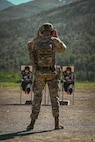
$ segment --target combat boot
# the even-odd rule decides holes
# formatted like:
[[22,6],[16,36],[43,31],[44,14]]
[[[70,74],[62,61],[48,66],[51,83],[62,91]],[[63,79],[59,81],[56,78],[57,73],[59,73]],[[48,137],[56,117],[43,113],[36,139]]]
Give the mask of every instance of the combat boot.
[[64,129],[63,125],[61,124],[59,124],[59,117],[56,116],[55,119],[55,130],[60,129]]
[[27,131],[29,131],[33,129],[34,129],[35,120],[31,120],[30,124],[27,126]]

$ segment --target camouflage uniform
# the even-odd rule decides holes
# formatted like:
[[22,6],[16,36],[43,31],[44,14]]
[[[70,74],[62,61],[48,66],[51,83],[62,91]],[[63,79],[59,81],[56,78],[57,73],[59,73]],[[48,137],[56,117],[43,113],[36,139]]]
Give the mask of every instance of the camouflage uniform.
[[58,52],[64,52],[66,48],[66,46],[59,38],[53,37],[51,36],[45,39],[43,37],[39,36],[32,41],[28,43],[28,49],[30,57],[31,60],[34,68],[34,88],[33,86],[34,92],[34,102],[32,108],[31,120],[36,120],[38,117],[39,111],[40,113],[40,109],[42,98],[42,90],[43,90],[46,83],[48,83],[50,93],[50,97],[52,106],[52,112],[54,117],[59,117],[59,105],[58,88],[58,75],[55,69],[55,53]]

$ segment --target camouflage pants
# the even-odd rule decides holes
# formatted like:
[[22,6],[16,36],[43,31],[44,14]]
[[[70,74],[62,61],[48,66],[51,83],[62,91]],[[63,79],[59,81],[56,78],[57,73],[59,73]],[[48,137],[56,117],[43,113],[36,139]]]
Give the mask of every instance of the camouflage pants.
[[37,72],[35,76],[34,91],[34,99],[32,109],[31,119],[37,119],[39,114],[41,105],[42,97],[42,92],[47,81],[48,85],[50,94],[51,103],[52,107],[52,111],[53,117],[58,116],[59,116],[59,103],[58,88],[58,81],[55,73],[51,72],[44,73],[38,72]]

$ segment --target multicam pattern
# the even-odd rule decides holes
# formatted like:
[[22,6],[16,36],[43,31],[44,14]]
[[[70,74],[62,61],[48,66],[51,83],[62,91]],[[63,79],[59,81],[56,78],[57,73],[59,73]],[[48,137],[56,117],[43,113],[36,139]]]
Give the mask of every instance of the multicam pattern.
[[[28,43],[28,49],[30,57],[30,60],[31,58],[34,69],[34,74],[35,72],[34,79],[34,88],[33,86],[34,94],[34,101],[32,109],[31,119],[37,119],[38,117],[39,111],[40,113],[40,109],[42,98],[42,92],[46,83],[48,84],[49,89],[50,93],[50,97],[52,106],[52,113],[54,117],[57,116],[59,116],[59,105],[58,88],[58,75],[56,71],[51,70],[52,66],[56,65],[55,64],[55,52],[64,52],[66,48],[65,44],[58,38],[51,37],[50,39],[44,40],[43,41],[41,37],[39,37],[33,40],[33,41]],[[47,70],[45,69],[44,71],[44,68],[47,68]],[[38,71],[38,67],[40,68]]]

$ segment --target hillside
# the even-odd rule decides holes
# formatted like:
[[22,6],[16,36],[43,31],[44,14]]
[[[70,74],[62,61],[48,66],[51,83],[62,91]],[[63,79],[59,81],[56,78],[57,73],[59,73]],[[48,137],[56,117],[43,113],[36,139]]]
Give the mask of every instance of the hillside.
[[0,23],[0,58],[0,70],[4,71],[4,70],[8,71],[12,70],[13,71],[19,71],[20,65],[23,64],[30,64],[30,61],[28,56],[27,45],[28,40],[32,39],[35,35],[35,33],[40,25],[44,22],[48,21],[54,24],[58,31],[60,37],[68,47],[67,51],[63,54],[57,54],[58,64],[63,65],[73,65],[75,66],[76,78],[78,80],[86,80],[95,81],[95,65],[94,67],[95,61],[95,29],[95,1],[93,0],[83,0],[63,6],[47,11],[42,12],[33,16],[16,20],[2,21]]
[[12,7],[6,9],[0,12],[0,21],[2,20],[17,19],[27,17],[40,13],[42,11],[46,11],[52,9],[56,7],[60,7],[59,6],[67,4],[78,0],[62,0],[64,1],[56,0],[32,0],[34,1],[27,2],[27,3]]
[[42,0],[36,0],[23,4],[9,8],[1,12],[0,13],[0,22],[1,20],[12,19],[16,19],[25,17],[29,17],[30,16],[38,13],[42,11],[46,11],[55,7],[61,6],[63,3],[57,0],[46,0],[48,1]]
[[12,6],[14,5],[6,0],[0,0],[0,11]]

